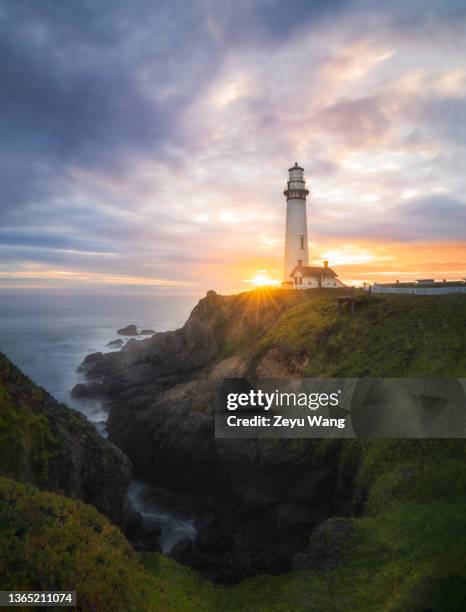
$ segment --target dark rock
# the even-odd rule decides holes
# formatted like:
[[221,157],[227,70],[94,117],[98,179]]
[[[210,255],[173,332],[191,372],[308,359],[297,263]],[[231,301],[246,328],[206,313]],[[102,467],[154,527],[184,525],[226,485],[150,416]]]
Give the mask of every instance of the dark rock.
[[142,552],[162,552],[160,544],[161,527],[156,524],[146,524],[140,514],[141,519],[137,524],[133,525],[125,532],[128,539],[135,549]]
[[305,552],[294,555],[292,565],[294,570],[316,570],[327,571],[335,569],[339,564],[343,562],[345,556],[349,551],[354,531],[352,519],[340,518],[332,518],[322,523],[315,528],[312,533],[309,546]]
[[101,360],[103,356],[103,352],[95,352],[86,356],[82,363],[80,365],[77,369],[78,372],[85,372],[99,361]]
[[202,572],[205,576],[214,581],[226,584],[232,584],[249,576],[259,573],[280,573],[290,569],[289,552],[284,549],[281,542],[276,539],[271,532],[264,531],[264,526],[227,512],[219,512],[217,508],[215,516],[204,516],[196,525],[198,532],[197,540],[184,539],[175,546],[170,555],[176,560]]
[[103,353],[101,352],[95,352],[86,356],[82,363],[85,365],[89,365],[93,364],[98,361],[103,357]]
[[96,382],[92,382],[87,384],[79,383],[75,385],[72,389],[70,393],[72,397],[79,399],[95,398],[100,396],[103,391],[102,385]]
[[88,396],[89,397],[94,398],[99,397],[101,396],[103,392],[103,385],[96,382],[91,382],[87,384]]
[[195,565],[198,553],[196,547],[192,538],[184,538],[177,542],[170,553],[171,557],[176,560],[181,561],[185,564],[191,566]]
[[88,392],[87,385],[81,383],[77,383],[71,390],[70,395],[75,398],[83,398],[88,397]]
[[121,347],[124,343],[125,342],[121,339],[115,339],[115,340],[108,342],[106,346],[114,348]]
[[139,335],[153,335],[157,332],[155,330],[151,329],[143,329],[140,333],[139,331]]
[[270,508],[276,504],[276,498],[268,496],[261,491],[256,487],[252,487],[248,489],[247,488],[243,496],[243,506],[247,512],[262,510]]
[[282,504],[276,510],[275,515],[278,534],[289,534],[295,532],[299,533],[308,529],[312,522],[311,508],[289,504]]
[[128,351],[139,348],[138,347],[139,341],[134,338],[130,338],[126,343],[124,347],[123,346],[123,350]]
[[134,336],[138,335],[137,326],[134,324],[130,324],[125,327],[118,330],[117,331],[118,334],[126,336]]
[[[249,373],[247,358],[238,356],[219,359],[227,348],[243,337],[259,337],[280,317],[288,302],[288,292],[279,293],[271,303],[246,299],[242,296],[222,296],[210,291],[196,306],[184,326],[176,331],[158,333],[146,339],[130,340],[123,350],[106,355],[87,371],[85,375],[102,382],[109,409],[107,428],[109,439],[120,447],[132,459],[135,474],[159,487],[168,489],[179,495],[210,498],[209,510],[196,509],[198,538],[194,543],[185,542],[174,550],[174,555],[211,578],[231,583],[256,573],[279,572],[290,568],[293,554],[305,548],[310,531],[318,524],[342,509],[350,514],[354,490],[351,484],[351,475],[342,479],[339,471],[342,440],[329,441],[323,452],[320,440],[264,439],[216,439],[214,435],[214,408],[219,382],[224,378],[241,378]],[[288,375],[284,369],[273,375]]]

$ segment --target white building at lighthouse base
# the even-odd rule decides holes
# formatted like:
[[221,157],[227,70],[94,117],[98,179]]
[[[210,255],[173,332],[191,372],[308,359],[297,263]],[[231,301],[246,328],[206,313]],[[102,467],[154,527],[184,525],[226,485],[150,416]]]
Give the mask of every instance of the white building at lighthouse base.
[[346,285],[339,280],[336,273],[328,266],[328,262],[324,262],[324,266],[304,266],[300,260],[293,269],[290,275],[290,284],[287,286],[296,289],[327,288],[332,288],[345,287]]

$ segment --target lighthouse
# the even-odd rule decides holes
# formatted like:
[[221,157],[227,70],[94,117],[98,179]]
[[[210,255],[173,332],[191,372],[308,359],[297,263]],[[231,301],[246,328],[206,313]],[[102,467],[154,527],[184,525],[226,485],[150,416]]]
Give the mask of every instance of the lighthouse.
[[306,198],[309,193],[307,189],[303,175],[304,169],[296,163],[288,171],[289,175],[286,189],[284,192],[287,202],[286,207],[286,223],[285,246],[284,273],[284,283],[290,282],[290,276],[297,263],[303,266],[309,266],[307,221]]

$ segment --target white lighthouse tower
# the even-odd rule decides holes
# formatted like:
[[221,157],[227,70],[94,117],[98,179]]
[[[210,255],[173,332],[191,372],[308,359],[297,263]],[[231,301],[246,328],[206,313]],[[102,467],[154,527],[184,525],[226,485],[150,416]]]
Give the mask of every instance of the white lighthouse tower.
[[283,192],[287,200],[284,272],[284,282],[289,282],[291,273],[299,261],[302,266],[309,266],[307,221],[306,198],[309,193],[307,189],[303,176],[304,169],[296,164],[288,170],[289,176],[287,184],[287,189]]

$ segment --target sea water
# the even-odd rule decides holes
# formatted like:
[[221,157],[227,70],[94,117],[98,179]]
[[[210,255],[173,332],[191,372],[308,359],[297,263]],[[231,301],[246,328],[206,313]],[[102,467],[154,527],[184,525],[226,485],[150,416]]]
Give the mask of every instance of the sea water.
[[[49,392],[57,399],[82,412],[96,427],[101,434],[105,436],[106,415],[100,402],[95,400],[78,400],[70,396],[70,391],[75,384],[84,381],[84,377],[76,371],[85,356],[96,351],[108,352],[116,349],[108,348],[107,343],[118,338],[117,329],[134,322],[140,329],[153,329],[157,331],[167,331],[182,326],[197,301],[196,296],[112,295],[45,294],[25,292],[13,293],[0,291],[0,350],[31,379]],[[194,536],[192,522],[153,507],[142,507],[139,494],[141,485],[133,483],[130,490],[132,501],[147,521],[159,521],[162,532],[161,539],[164,552],[169,552],[176,542],[185,537]]]

